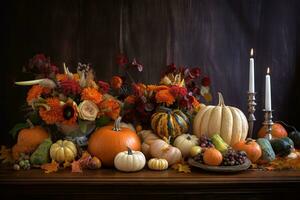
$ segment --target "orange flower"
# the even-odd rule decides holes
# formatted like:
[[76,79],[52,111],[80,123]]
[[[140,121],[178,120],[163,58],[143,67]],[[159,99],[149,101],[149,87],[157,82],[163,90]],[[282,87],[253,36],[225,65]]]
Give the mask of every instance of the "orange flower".
[[[64,81],[68,79],[68,78],[67,74],[56,74],[56,77],[57,81]],[[78,74],[76,73],[74,74],[73,75],[73,79],[77,81],[80,79]]]
[[46,93],[46,94],[51,92],[51,89],[44,87],[40,85],[33,85],[31,89],[28,91],[27,96],[27,101],[28,105],[31,105],[34,100],[38,99],[41,95],[41,94]]
[[82,100],[88,100],[92,101],[97,104],[101,102],[102,100],[102,95],[97,89],[90,87],[86,88],[85,88],[82,90],[81,97]]
[[165,90],[160,90],[156,93],[155,98],[158,104],[159,103],[166,103],[167,105],[168,106],[173,104],[175,100],[175,99],[171,93],[170,93],[169,89],[163,89]]
[[123,83],[123,80],[118,76],[113,76],[111,80],[111,87],[115,89],[120,89]]
[[71,100],[70,101],[69,99],[63,107],[63,115],[64,119],[63,124],[68,125],[74,125],[77,121],[78,114],[77,107],[76,103]]
[[49,106],[50,109],[48,110],[44,107],[40,107],[39,112],[40,115],[43,121],[44,121],[48,124],[54,124],[58,122],[60,122],[64,120],[63,115],[63,111],[62,107],[58,98],[47,98],[46,101],[46,105]]
[[130,95],[126,97],[124,101],[125,103],[130,104],[134,104],[136,100],[135,96],[134,95]]
[[193,101],[192,102],[192,106],[196,109],[200,108],[200,102],[193,96],[192,95]]
[[115,120],[118,116],[119,117],[121,109],[119,102],[112,98],[110,98],[101,102],[99,106],[101,113]]

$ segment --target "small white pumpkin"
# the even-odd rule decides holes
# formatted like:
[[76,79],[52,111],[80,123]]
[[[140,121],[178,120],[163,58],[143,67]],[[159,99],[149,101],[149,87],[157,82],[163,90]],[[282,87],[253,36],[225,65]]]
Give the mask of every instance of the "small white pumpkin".
[[70,141],[66,140],[58,140],[57,142],[51,145],[50,150],[50,158],[60,163],[67,162],[72,162],[75,158],[77,155],[77,149],[74,143]]
[[152,170],[155,170],[160,171],[168,169],[168,161],[165,159],[153,158],[149,160],[148,163],[148,168]]
[[198,145],[198,138],[194,135],[187,134],[183,134],[177,137],[176,138],[174,142],[174,146],[178,148],[181,152],[183,156],[184,157],[188,157],[191,149],[194,146]]
[[128,172],[133,172],[138,171],[144,168],[146,161],[145,157],[143,153],[139,151],[134,151],[129,148],[127,149],[129,150],[118,153],[114,159],[114,164],[117,169],[121,171]]

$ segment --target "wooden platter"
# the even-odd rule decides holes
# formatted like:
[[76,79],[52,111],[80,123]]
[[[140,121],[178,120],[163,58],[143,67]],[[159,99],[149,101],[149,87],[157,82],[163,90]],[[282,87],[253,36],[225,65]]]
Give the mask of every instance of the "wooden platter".
[[251,165],[251,161],[247,158],[244,164],[240,165],[232,166],[211,166],[207,165],[197,162],[192,158],[189,158],[188,162],[191,166],[196,167],[202,169],[206,171],[217,172],[222,172],[231,173],[243,171],[248,169]]

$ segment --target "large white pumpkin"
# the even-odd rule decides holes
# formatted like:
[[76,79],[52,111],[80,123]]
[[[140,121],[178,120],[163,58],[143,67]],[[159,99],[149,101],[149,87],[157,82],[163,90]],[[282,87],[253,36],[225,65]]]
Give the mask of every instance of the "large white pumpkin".
[[219,134],[227,144],[232,145],[238,142],[238,141],[246,139],[248,131],[248,123],[246,118],[242,111],[237,108],[225,105],[223,97],[221,93],[217,93],[219,94],[219,102],[217,106],[207,106],[202,108],[197,114],[194,119],[193,126],[193,133],[199,137],[203,135],[210,137],[217,133]]

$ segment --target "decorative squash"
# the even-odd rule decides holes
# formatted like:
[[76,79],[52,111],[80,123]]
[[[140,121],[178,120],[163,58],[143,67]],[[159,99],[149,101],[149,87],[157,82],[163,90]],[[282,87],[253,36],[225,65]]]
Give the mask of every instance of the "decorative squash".
[[141,148],[142,151],[147,159],[151,158],[150,149],[150,144],[155,140],[160,138],[155,134],[154,134],[152,130],[143,130],[139,132],[138,133],[138,134],[143,142]]
[[193,146],[190,150],[190,155],[191,157],[195,157],[197,155],[202,152],[202,148],[199,146]]
[[[272,132],[271,130],[272,138],[280,138],[287,137],[288,135],[288,134],[286,130],[282,125],[278,123],[274,123],[272,126]],[[262,126],[258,133],[258,137],[260,138],[264,138],[266,136],[267,130],[267,128],[264,124],[263,128]]]
[[167,160],[170,166],[178,162],[182,159],[182,155],[180,150],[177,148],[172,146],[164,141],[160,139],[156,139],[158,140],[153,141],[150,146],[150,153],[152,157],[158,158],[162,158]]
[[219,134],[214,134],[211,138],[211,140],[216,149],[223,153],[224,152],[226,152],[229,147],[229,145],[223,140]]
[[293,146],[285,139],[281,138],[282,139],[272,139],[270,142],[273,149],[276,155],[281,156],[279,157],[284,157],[290,154],[292,150]]
[[246,118],[242,111],[237,108],[229,106],[225,106],[223,97],[221,93],[217,93],[219,94],[219,102],[217,106],[206,106],[201,109],[197,114],[194,119],[193,126],[194,135],[198,136],[199,138],[203,135],[207,135],[208,137],[212,137],[215,133],[219,133],[220,135],[227,144],[232,145],[242,140],[245,140],[247,135],[248,129],[248,123]]
[[165,159],[163,159],[153,158],[149,160],[148,163],[148,168],[152,170],[155,170],[160,171],[168,169],[168,161]]
[[12,154],[14,159],[17,160],[19,157],[20,153],[25,153],[25,154],[34,152],[37,148],[45,139],[49,138],[49,134],[40,126],[33,126],[33,125],[30,121],[30,128],[26,128],[21,130],[18,135],[17,142],[12,148]]
[[221,164],[223,159],[223,157],[221,153],[221,152],[214,148],[209,148],[207,149],[206,149],[203,155],[203,160],[205,164],[212,166],[217,166]]
[[183,134],[177,137],[176,138],[173,144],[176,147],[180,150],[183,156],[184,157],[188,157],[191,149],[194,146],[198,145],[198,138],[194,135],[187,134]]
[[102,161],[103,165],[109,166],[113,166],[115,156],[119,153],[129,148],[135,151],[141,151],[141,143],[139,138],[135,132],[128,128],[120,128],[121,116],[115,122],[114,126],[110,125],[97,129],[91,136],[88,142],[88,151],[94,156],[98,157]]
[[151,126],[154,131],[159,137],[163,138],[165,137],[169,139],[169,137],[174,138],[178,136],[187,132],[189,128],[189,120],[187,116],[180,110],[176,109],[177,110],[168,109],[170,108],[161,107],[157,112],[152,115],[151,120]]
[[58,140],[57,142],[51,145],[50,152],[50,157],[54,160],[60,163],[67,162],[71,162],[76,159],[77,153],[77,149],[74,143],[70,141],[66,140]]
[[240,151],[245,151],[247,153],[247,157],[251,160],[252,163],[256,163],[259,158],[261,157],[262,153],[262,151],[259,145],[253,140],[249,138],[247,140],[238,142],[234,145],[233,146],[234,149]]
[[129,150],[118,153],[114,159],[114,164],[117,169],[121,171],[128,172],[133,172],[138,171],[144,168],[146,161],[145,157],[143,153],[139,151],[133,151],[129,148],[127,149]]
[[258,138],[256,142],[258,143],[261,148],[262,152],[262,155],[259,161],[261,163],[267,163],[273,161],[275,158],[275,153],[269,141],[270,140],[268,140],[264,138]]

